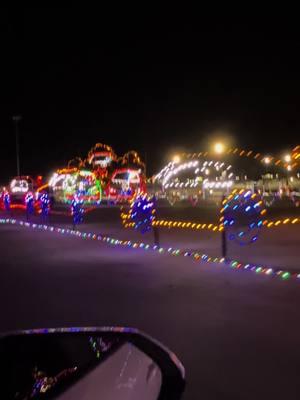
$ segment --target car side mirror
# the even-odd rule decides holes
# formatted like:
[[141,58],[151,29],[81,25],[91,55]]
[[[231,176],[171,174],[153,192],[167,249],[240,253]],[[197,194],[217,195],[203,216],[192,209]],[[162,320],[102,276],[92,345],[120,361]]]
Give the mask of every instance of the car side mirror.
[[109,328],[65,328],[32,330],[17,332],[3,336],[0,341],[0,355],[2,374],[2,382],[0,390],[1,398],[18,400],[37,399],[49,399],[72,400],[76,399],[89,400],[100,399],[111,400],[144,399],[142,400],[180,399],[185,385],[185,373],[184,368],[176,356],[162,345],[155,340],[135,329],[129,328]]

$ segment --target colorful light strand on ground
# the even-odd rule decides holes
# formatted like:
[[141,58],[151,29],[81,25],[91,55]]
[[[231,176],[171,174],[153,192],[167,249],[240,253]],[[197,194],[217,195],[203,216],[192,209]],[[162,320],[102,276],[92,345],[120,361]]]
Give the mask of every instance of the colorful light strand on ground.
[[107,236],[90,232],[82,232],[75,230],[28,222],[23,221],[10,218],[0,218],[0,224],[9,224],[22,226],[28,228],[56,233],[78,237],[79,237],[85,240],[96,240],[110,245],[142,250],[147,251],[153,251],[162,254],[177,256],[189,257],[198,262],[203,262],[222,265],[226,266],[232,269],[249,271],[260,274],[277,277],[286,280],[293,278],[300,281],[300,272],[291,272],[284,269],[277,268],[273,268],[266,266],[262,266],[251,263],[242,263],[236,260],[231,260],[218,257],[214,257],[193,251],[189,251],[177,248],[167,247],[161,247],[157,245],[152,245],[141,242],[135,242],[128,240],[121,240]]

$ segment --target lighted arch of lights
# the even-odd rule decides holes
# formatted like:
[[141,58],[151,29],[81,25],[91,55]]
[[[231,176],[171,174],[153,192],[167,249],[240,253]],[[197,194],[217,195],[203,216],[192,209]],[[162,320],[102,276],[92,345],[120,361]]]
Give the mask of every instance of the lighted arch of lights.
[[[173,188],[187,188],[196,187],[200,185],[206,188],[231,187],[235,178],[235,176],[232,170],[232,166],[222,161],[202,159],[194,160],[185,160],[181,162],[171,162],[166,166],[155,176],[155,180],[161,183],[164,189]],[[193,178],[185,182],[180,182],[178,179],[179,175],[185,172],[190,172]],[[209,177],[215,178],[213,180]]]
[[254,151],[255,150],[244,149],[236,147],[231,147],[217,154],[215,151],[206,151],[190,153],[181,153],[178,157],[182,159],[191,160],[200,158],[213,157],[223,158],[227,156],[234,156],[242,158],[251,159],[260,162],[264,164],[269,164],[273,165],[277,167],[282,167],[291,171],[300,169],[300,145],[296,145],[291,151],[289,155],[282,158]]

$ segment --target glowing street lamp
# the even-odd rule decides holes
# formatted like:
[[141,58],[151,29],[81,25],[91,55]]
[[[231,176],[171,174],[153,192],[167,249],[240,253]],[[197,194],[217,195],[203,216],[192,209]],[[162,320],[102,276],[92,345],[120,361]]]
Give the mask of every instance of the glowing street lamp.
[[225,151],[225,147],[223,143],[219,142],[217,142],[216,144],[215,142],[214,148],[214,152],[217,154],[221,154]]
[[290,154],[286,154],[284,157],[284,161],[288,163],[291,162],[292,158]]
[[174,163],[179,163],[180,161],[180,156],[178,155],[174,155],[173,160]]
[[267,165],[268,165],[272,162],[271,161],[270,157],[265,157],[263,160],[263,162]]

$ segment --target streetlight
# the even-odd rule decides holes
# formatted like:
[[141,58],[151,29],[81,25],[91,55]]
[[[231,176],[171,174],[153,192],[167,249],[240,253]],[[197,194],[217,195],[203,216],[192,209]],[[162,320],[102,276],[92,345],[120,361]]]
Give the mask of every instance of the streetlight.
[[284,157],[284,161],[288,163],[290,163],[292,159],[291,155],[290,154],[286,154]]
[[15,124],[15,130],[16,148],[16,160],[17,172],[17,176],[21,177],[20,176],[20,164],[19,147],[19,136],[18,123],[22,118],[22,116],[20,115],[16,115],[12,117],[12,119]]
[[263,162],[265,165],[265,177],[263,177],[263,192],[265,192],[266,188],[265,189],[266,184],[265,186],[265,181],[267,178],[268,170],[268,166],[271,162],[271,158],[269,156],[265,156],[267,157],[264,157]]
[[180,156],[178,155],[174,155],[173,160],[174,163],[179,163],[180,161]]
[[214,148],[214,152],[217,154],[221,154],[225,151],[225,147],[223,143],[219,142],[217,142],[216,144],[215,142]]

